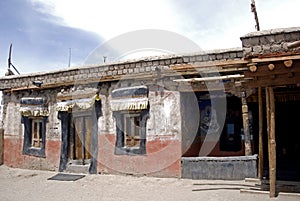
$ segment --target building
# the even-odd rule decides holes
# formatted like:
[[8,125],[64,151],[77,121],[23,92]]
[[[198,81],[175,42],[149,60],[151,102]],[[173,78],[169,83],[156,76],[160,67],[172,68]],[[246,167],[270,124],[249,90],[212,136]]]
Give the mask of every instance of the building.
[[198,179],[243,179],[247,177],[269,178],[272,196],[275,191],[276,178],[296,180],[300,178],[300,166],[297,154],[300,146],[298,120],[294,118],[300,111],[300,98],[299,94],[300,76],[300,50],[299,46],[300,28],[289,28],[254,32],[241,37],[243,47],[182,55],[174,55],[144,58],[101,65],[67,68],[62,70],[24,75],[11,75],[0,78],[0,89],[3,93],[3,148],[4,164],[15,167],[64,171],[85,171],[91,173],[105,173],[143,175],[165,177],[180,177]]

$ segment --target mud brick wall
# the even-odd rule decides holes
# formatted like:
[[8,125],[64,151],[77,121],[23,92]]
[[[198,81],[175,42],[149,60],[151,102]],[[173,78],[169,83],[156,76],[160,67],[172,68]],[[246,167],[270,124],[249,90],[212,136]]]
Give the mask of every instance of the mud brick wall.
[[156,57],[151,57],[143,59],[118,62],[107,64],[67,68],[59,70],[46,72],[42,72],[29,74],[0,77],[0,90],[19,88],[23,88],[34,87],[33,82],[38,80],[43,82],[42,86],[63,86],[79,84],[88,80],[91,82],[107,82],[121,79],[127,76],[134,78],[141,76],[147,75],[151,76],[157,73],[157,69],[158,67],[161,71],[171,69],[173,65],[187,64],[187,63],[191,64],[212,61],[221,61],[241,59],[243,55],[242,48],[233,48],[229,49],[210,51],[187,55],[176,55]]

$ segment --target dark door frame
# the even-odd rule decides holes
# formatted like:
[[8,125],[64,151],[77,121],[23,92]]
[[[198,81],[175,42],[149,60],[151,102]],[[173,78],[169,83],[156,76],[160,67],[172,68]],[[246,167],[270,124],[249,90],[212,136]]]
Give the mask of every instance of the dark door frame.
[[[70,155],[70,145],[69,141],[70,135],[70,131],[71,125],[70,127],[72,116],[72,112],[68,111],[59,111],[58,114],[58,119],[61,120],[61,150],[60,157],[59,172],[63,172],[66,169]],[[96,174],[97,172],[98,144],[98,118],[102,115],[101,100],[97,101],[95,99],[95,103],[90,112],[92,119],[92,136],[91,153],[92,157],[91,162],[89,169],[89,173],[92,174]]]

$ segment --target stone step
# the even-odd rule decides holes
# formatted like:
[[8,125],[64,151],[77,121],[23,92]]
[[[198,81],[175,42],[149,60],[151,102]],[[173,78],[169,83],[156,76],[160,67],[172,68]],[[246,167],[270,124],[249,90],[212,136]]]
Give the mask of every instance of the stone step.
[[78,165],[70,164],[72,165],[68,165],[65,171],[65,172],[72,173],[78,173],[87,174],[89,173],[89,169],[90,165],[89,164],[85,165]]

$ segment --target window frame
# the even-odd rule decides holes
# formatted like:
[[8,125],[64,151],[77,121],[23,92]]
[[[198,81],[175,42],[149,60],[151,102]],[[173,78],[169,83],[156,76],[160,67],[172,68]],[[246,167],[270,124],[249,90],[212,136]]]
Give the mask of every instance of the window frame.
[[[46,125],[48,117],[44,116],[40,117],[28,116],[30,117],[22,116],[21,122],[24,124],[24,130],[23,149],[23,153],[24,155],[28,155],[40,157],[46,157],[45,154],[46,133]],[[33,146],[33,127],[34,121],[38,121],[40,124],[41,122],[40,126],[39,131],[40,129],[40,140],[41,142],[40,147],[37,147]]]
[[[146,110],[124,111],[117,111],[113,112],[113,116],[115,117],[116,121],[116,135],[115,154],[118,155],[145,155],[146,153],[146,128],[147,120],[149,116],[149,111],[147,108]],[[139,142],[138,146],[127,146],[126,141],[126,127],[125,123],[126,119],[131,117],[134,116],[139,118],[140,125],[139,128]]]
[[[141,133],[140,126],[141,128],[140,114],[136,112],[132,113],[125,113],[123,117],[124,125],[124,146],[128,148],[138,148],[140,147]],[[137,126],[135,122],[137,118],[138,120],[138,124]],[[138,142],[136,145],[135,141],[139,141]]]

